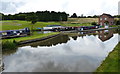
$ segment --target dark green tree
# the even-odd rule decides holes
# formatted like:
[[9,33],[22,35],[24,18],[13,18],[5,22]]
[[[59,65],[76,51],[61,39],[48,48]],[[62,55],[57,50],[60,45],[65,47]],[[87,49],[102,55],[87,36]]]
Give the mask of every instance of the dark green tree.
[[27,14],[26,20],[31,22],[31,31],[33,31],[33,26],[36,22],[37,23],[38,20],[36,15],[34,14],[29,14],[28,16]]
[[115,24],[118,25],[120,25],[120,18],[119,20],[115,20]]
[[96,22],[92,22],[92,26],[93,24],[94,26],[98,24]]
[[77,14],[75,13],[74,12],[72,16],[71,14],[71,18],[77,18]]

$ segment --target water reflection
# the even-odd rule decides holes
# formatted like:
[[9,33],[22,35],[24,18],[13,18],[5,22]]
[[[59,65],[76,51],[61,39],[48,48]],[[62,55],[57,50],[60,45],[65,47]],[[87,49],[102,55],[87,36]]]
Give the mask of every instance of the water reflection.
[[41,46],[50,46],[54,45],[54,46],[58,44],[64,43],[68,43],[67,42],[69,39],[70,38],[66,35],[60,35],[58,36],[47,40],[35,42],[27,44],[22,45],[25,46],[27,46],[25,45],[34,47]]
[[[49,40],[48,42],[48,46],[45,46],[44,47],[44,42],[42,43],[38,43],[37,47],[33,47],[29,46],[19,47],[17,52],[11,55],[4,57],[5,69],[4,71],[9,72],[92,72],[100,65],[102,60],[104,60],[106,56],[107,56],[109,52],[113,50],[113,48],[117,45],[118,41],[118,34],[114,34],[112,38],[104,42],[102,42],[98,37],[100,36],[92,36],[94,35],[89,36],[87,35],[82,38],[83,37],[70,37],[66,36],[62,38],[63,37],[59,37],[55,39],[51,39],[51,41],[59,41],[63,40],[60,45],[60,43],[53,45],[49,47]],[[64,39],[66,40],[63,44]],[[45,45],[47,44],[47,42],[46,41]],[[43,46],[41,46],[42,44]]]
[[104,42],[104,41],[109,40],[112,36],[113,38],[113,31],[111,30],[102,30],[104,31],[99,31],[98,34],[99,39]]
[[77,36],[75,36],[71,37],[75,40],[77,40]]

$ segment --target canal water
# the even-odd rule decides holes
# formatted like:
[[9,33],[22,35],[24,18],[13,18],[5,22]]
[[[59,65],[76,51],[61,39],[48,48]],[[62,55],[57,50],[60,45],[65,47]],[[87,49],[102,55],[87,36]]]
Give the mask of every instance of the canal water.
[[98,33],[98,35],[89,35],[75,36],[61,35],[57,37],[46,40],[41,42],[37,42],[18,47],[18,49],[14,52],[7,54],[3,55],[4,68],[5,68],[4,72],[94,72],[97,68],[108,55],[114,48],[117,45],[118,41],[118,34],[116,33],[112,34],[114,33],[111,31],[101,31],[96,33]]

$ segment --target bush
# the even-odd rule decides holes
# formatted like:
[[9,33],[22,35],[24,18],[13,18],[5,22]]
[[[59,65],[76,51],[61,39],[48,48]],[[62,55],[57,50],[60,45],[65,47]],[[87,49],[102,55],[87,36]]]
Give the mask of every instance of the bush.
[[93,25],[97,25],[97,23],[95,22],[90,23]]
[[12,41],[4,40],[2,42],[2,50],[3,52],[9,50],[13,50],[17,48],[16,44],[17,46],[17,44],[15,40]]
[[117,20],[116,23],[116,25],[120,25],[120,20]]

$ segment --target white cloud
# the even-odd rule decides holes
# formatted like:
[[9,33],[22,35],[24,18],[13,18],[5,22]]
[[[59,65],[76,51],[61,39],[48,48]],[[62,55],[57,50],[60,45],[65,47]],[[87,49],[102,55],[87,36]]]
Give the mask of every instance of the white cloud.
[[[96,15],[94,14],[98,15],[104,13],[108,13],[113,15],[118,14],[118,1],[120,0],[4,0],[4,2],[11,2],[18,3],[22,2],[25,3],[25,4],[18,7],[16,7],[16,13],[23,12],[39,11],[43,11],[47,10],[52,11],[62,11],[60,12],[64,11],[70,14],[70,15],[74,13],[77,13],[79,15],[83,14],[86,15]],[[2,11],[1,9],[0,11]],[[15,13],[14,11],[13,13]]]

